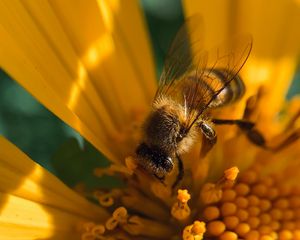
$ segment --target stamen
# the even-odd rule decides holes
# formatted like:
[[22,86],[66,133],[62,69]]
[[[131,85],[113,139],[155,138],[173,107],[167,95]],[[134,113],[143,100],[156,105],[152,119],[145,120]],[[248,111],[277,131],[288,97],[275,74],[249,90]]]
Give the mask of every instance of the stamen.
[[202,240],[203,238],[203,236],[206,231],[205,223],[200,221],[195,221],[193,224],[185,227],[183,233],[183,240]]
[[89,240],[102,239],[103,235],[105,231],[105,227],[104,226],[100,224],[101,225],[96,225],[96,224],[92,222],[88,222],[83,224],[80,226],[81,233],[82,232],[81,236],[81,240]]
[[162,206],[151,199],[142,194],[136,190],[132,189],[128,189],[128,191],[123,192],[125,193],[121,198],[122,203],[126,206],[126,207],[141,213],[154,219],[161,220],[168,220],[169,218],[169,212]]
[[171,199],[172,194],[172,190],[168,187],[167,187],[162,184],[157,182],[153,182],[151,185],[151,190],[153,194],[161,200],[167,205],[171,205],[172,203],[172,197]]
[[224,171],[224,175],[225,179],[232,181],[236,181],[235,180],[239,172],[239,169],[237,167],[233,167],[231,168],[230,168]]
[[173,217],[180,221],[183,221],[187,219],[190,215],[191,211],[187,203],[190,199],[190,195],[187,190],[180,190],[179,188],[177,196],[177,202],[174,203],[171,210],[171,213]]
[[102,225],[97,225],[94,227],[93,228],[91,232],[95,237],[98,237],[104,234],[105,230],[105,227]]
[[123,207],[119,207],[113,212],[112,217],[107,220],[105,225],[108,230],[112,230],[116,228],[119,224],[125,224],[128,218],[127,210]]
[[109,207],[113,205],[114,204],[114,200],[111,194],[112,193],[104,193],[100,191],[95,191],[94,193],[94,197],[97,198],[98,201],[101,206],[105,207]]
[[212,183],[207,183],[205,184],[204,184],[201,190],[200,195],[202,202],[207,205],[210,204],[218,202],[222,197],[222,189],[218,188],[220,187]]
[[[218,180],[216,184],[210,183],[208,183],[204,184],[202,188],[200,193],[200,197],[203,203],[206,204],[210,204],[218,202],[222,199],[223,193],[223,188],[228,188],[232,187],[239,171],[237,167],[233,167],[224,171],[224,175]],[[225,198],[228,196],[226,195],[231,193],[226,193]]]
[[128,157],[126,158],[125,159],[125,164],[128,169],[131,173],[130,175],[132,175],[134,171],[138,166],[137,161],[132,157]]
[[126,223],[121,226],[124,230],[132,235],[136,236],[138,235],[152,237],[164,239],[169,239],[172,234],[174,234],[173,229],[168,226],[158,222],[136,216],[131,216]]

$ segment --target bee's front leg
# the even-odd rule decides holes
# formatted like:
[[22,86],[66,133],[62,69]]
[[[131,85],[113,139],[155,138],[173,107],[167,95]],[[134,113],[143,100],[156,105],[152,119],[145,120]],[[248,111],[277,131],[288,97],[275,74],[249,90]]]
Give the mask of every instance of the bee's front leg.
[[210,151],[217,141],[217,136],[215,131],[211,125],[208,122],[202,121],[198,123],[198,126],[203,134],[204,137],[203,137],[201,150],[200,155],[201,159],[203,157]]

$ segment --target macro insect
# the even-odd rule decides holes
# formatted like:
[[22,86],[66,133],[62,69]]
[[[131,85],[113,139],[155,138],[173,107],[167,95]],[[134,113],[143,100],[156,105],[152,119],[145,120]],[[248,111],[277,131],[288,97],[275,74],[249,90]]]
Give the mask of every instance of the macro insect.
[[202,50],[198,18],[193,18],[186,21],[177,34],[168,52],[158,88],[153,101],[152,108],[142,127],[142,140],[136,149],[136,155],[140,166],[163,183],[166,176],[177,166],[178,174],[172,188],[177,186],[185,174],[181,155],[189,150],[202,133],[202,151],[209,151],[216,142],[217,136],[213,126],[217,124],[236,124],[248,137],[255,145],[264,146],[265,141],[261,134],[254,127],[254,123],[244,120],[213,119],[209,114],[215,109],[232,103],[240,99],[246,90],[239,73],[249,56],[252,46],[252,38],[246,36],[234,38],[220,46],[209,51]]

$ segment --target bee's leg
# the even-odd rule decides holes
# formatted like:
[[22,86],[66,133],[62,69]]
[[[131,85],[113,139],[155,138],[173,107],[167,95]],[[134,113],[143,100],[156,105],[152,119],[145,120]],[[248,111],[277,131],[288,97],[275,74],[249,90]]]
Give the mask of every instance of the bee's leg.
[[217,140],[217,136],[215,131],[212,126],[205,122],[200,122],[198,125],[204,136],[203,140],[202,141],[202,145],[200,155],[201,158],[205,156],[212,148],[215,144]]
[[220,125],[224,124],[229,125],[237,125],[242,131],[246,133],[247,138],[254,144],[263,148],[267,148],[265,139],[261,133],[256,129],[253,127],[255,127],[255,123],[245,120],[234,120],[218,119],[214,119],[211,121],[215,124]]
[[179,184],[182,179],[184,175],[184,168],[183,163],[181,157],[177,154],[176,153],[176,157],[178,164],[178,174],[175,181],[172,186],[172,189],[175,189],[178,184]]

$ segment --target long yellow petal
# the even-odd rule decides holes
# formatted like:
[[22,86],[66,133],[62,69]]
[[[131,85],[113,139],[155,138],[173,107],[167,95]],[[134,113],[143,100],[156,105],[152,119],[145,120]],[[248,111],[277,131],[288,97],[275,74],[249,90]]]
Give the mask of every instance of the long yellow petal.
[[85,221],[103,221],[109,217],[106,211],[92,204],[67,187],[54,176],[30,159],[16,147],[9,142],[5,138],[0,137],[0,200],[0,239],[13,239],[14,236],[20,237],[27,233],[22,239],[35,239],[32,237],[49,237],[54,234],[60,232],[64,232],[73,236],[73,232],[78,224]]
[[256,0],[252,1],[203,1],[183,0],[183,5],[186,16],[198,14],[202,16],[205,26],[204,41],[215,43],[228,38],[232,35],[237,35],[243,33],[247,33],[253,35],[253,48],[247,63],[243,68],[241,73],[247,87],[247,96],[253,95],[257,90],[259,86],[263,85],[267,91],[264,100],[263,112],[261,118],[266,119],[272,119],[282,106],[287,91],[296,69],[299,52],[300,33],[298,29],[300,21],[300,4],[293,0],[263,1]]
[[148,108],[155,88],[155,72],[150,49],[143,23],[143,18],[136,1],[123,2],[119,1],[41,1],[35,2],[31,1],[5,0],[0,2],[0,40],[1,46],[0,55],[0,66],[6,71],[48,108],[63,120],[77,130],[107,156],[114,161],[120,160],[126,155],[123,144],[127,133],[132,123],[142,111]]

